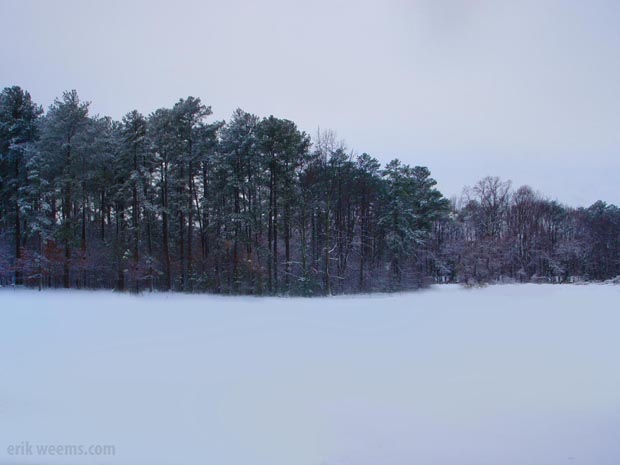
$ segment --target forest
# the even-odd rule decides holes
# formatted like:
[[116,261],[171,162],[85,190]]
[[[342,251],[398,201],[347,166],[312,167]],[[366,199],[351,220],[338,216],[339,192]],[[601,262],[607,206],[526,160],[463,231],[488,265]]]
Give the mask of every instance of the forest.
[[620,275],[620,209],[601,200],[586,208],[573,208],[551,200],[526,185],[514,189],[510,182],[490,175],[464,190],[461,198],[445,199],[427,167],[406,165],[395,159],[384,165],[368,153],[355,154],[331,131],[320,131],[312,138],[291,121],[270,116],[262,117],[237,109],[228,121],[210,121],[211,108],[192,96],[146,116],[134,110],[118,121],[89,113],[89,103],[80,99],[76,90],[65,92],[45,112],[22,87],[5,87],[0,95],[0,284],[40,288],[103,288],[135,292],[151,290],[266,295],[323,295],[415,289],[433,283],[551,282],[555,283],[610,279]]

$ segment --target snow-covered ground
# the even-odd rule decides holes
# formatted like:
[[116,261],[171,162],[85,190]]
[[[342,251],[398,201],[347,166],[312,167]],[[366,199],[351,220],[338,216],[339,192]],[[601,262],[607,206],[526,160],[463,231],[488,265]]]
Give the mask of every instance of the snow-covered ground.
[[[0,290],[0,464],[237,465],[554,465],[558,464],[617,465],[620,461],[620,286],[506,285],[468,291],[451,285],[407,294],[307,299],[265,298],[232,298],[197,295],[119,295],[108,292]],[[24,442],[36,445],[115,445],[114,457],[10,455],[6,447]]]

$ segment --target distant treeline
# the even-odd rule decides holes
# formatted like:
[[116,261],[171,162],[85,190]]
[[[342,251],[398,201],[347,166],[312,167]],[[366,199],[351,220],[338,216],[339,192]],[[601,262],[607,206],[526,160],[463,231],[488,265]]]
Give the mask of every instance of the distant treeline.
[[150,289],[241,294],[281,294],[310,295],[412,289],[433,282],[481,283],[501,280],[564,282],[576,279],[606,279],[620,275],[620,209],[600,201],[588,208],[573,209],[546,199],[525,186],[513,191],[509,182],[487,176],[457,200],[444,199],[426,167],[411,167],[394,160],[383,166],[369,154],[354,155],[330,132],[319,132],[313,141],[291,121],[274,117],[262,118],[237,109],[228,122],[207,120],[212,110],[196,98],[181,99],[171,108],[160,109],[146,117],[134,110],[118,121],[89,114],[89,103],[81,101],[75,91],[66,92],[45,112],[19,87],[5,87],[0,96],[0,283],[37,287],[100,288],[141,291]]

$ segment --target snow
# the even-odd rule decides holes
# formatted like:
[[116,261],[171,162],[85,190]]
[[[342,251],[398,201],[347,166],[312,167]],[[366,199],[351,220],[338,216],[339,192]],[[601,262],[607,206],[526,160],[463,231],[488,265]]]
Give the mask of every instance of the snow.
[[[169,294],[133,296],[108,292],[0,290],[0,463],[154,465],[388,465],[421,464],[495,465],[618,464],[620,460],[620,287],[611,285],[505,285],[469,290],[446,285],[417,293],[309,299],[227,297]],[[16,456],[7,454],[7,446],[24,441],[35,444],[114,444],[114,457]]]

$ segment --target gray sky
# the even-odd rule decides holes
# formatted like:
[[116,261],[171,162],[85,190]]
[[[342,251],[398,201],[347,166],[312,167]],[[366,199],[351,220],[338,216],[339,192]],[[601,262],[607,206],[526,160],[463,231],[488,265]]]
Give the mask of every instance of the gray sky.
[[367,0],[294,2],[289,0],[172,1],[0,0],[0,86],[17,84],[30,91],[34,99],[47,107],[63,90],[76,88],[83,99],[92,101],[92,111],[118,118],[134,108],[144,113],[173,104],[179,97],[197,96],[213,107],[217,119],[227,119],[236,107],[265,116],[272,114],[294,120],[303,129],[313,134],[317,127],[334,129],[357,152],[367,151],[384,162],[396,156],[406,163],[428,165],[445,195],[460,194],[462,187],[486,175],[497,175],[527,185],[571,205],[587,205],[600,198],[620,205],[620,2],[614,1]]

